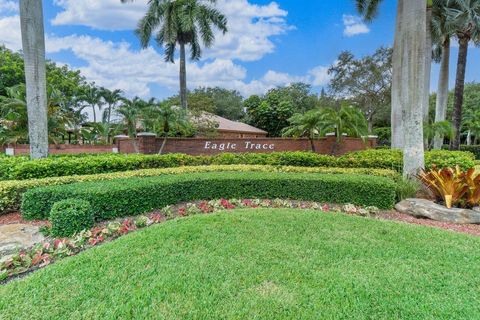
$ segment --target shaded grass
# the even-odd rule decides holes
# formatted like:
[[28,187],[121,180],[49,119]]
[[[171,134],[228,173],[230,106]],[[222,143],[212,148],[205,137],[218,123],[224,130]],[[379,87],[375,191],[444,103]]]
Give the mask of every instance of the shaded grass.
[[176,220],[137,232],[58,263],[0,288],[0,319],[471,319],[480,318],[479,239],[429,228],[334,214],[283,209],[252,209]]

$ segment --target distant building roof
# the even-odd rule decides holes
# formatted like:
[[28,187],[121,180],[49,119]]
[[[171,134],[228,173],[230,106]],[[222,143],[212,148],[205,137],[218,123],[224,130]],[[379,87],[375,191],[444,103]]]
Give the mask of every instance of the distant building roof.
[[227,132],[250,133],[266,135],[268,132],[265,131],[244,123],[230,120],[216,115],[204,112],[196,118],[200,121],[205,120],[214,122],[218,124],[217,130],[220,131]]

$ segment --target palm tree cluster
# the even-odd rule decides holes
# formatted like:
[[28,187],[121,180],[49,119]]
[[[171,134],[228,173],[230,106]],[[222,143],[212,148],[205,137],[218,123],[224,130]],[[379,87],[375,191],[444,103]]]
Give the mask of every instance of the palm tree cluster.
[[[454,136],[450,136],[450,148],[455,151],[459,148],[461,136],[464,86],[469,44],[478,44],[480,40],[480,0],[428,0],[424,1],[410,0],[398,0],[398,6],[393,61],[392,108],[392,147],[404,150],[405,164],[404,172],[411,176],[415,175],[423,165],[423,158],[424,144],[428,139],[424,139],[424,133],[435,131],[433,144],[435,148],[440,148],[444,141],[444,134],[448,131],[445,123],[448,100],[449,64],[451,40],[455,39],[459,44],[459,51],[457,61],[454,102],[454,109],[452,120],[454,131]],[[429,97],[432,55],[441,65],[438,87],[434,124],[428,125]],[[368,22],[378,16],[379,6],[383,0],[355,0],[358,10]],[[424,131],[424,121],[429,128]],[[423,121],[419,120],[423,115]]]
[[344,135],[357,138],[365,138],[368,134],[368,123],[364,113],[359,109],[352,106],[343,105],[339,110],[332,108],[326,107],[311,110],[303,114],[297,113],[289,119],[290,126],[284,129],[283,136],[306,137],[310,140],[312,151],[316,151],[315,148],[314,140],[330,133],[334,134],[338,143],[343,139]]

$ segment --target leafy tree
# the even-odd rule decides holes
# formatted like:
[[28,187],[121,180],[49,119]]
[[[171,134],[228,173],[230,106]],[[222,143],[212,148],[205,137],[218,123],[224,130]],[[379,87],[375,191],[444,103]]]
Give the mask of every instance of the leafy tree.
[[139,38],[143,48],[148,47],[151,37],[155,33],[155,39],[158,45],[165,48],[165,60],[173,63],[177,44],[180,48],[180,98],[182,107],[187,108],[186,56],[186,45],[190,46],[191,52],[190,58],[193,60],[199,60],[202,54],[201,41],[206,48],[213,46],[214,36],[213,27],[217,28],[225,34],[227,31],[227,18],[220,12],[212,6],[216,1],[214,0],[181,0],[177,1],[163,0],[150,0],[148,10],[145,16],[140,21],[136,33]]
[[167,104],[163,103],[156,106],[158,117],[156,120],[159,131],[164,138],[160,149],[158,154],[162,154],[169,135],[173,133],[176,134],[183,131],[189,127],[188,117],[184,109],[180,109],[175,106],[171,106]]
[[295,113],[304,113],[318,106],[318,98],[309,92],[311,86],[301,83],[297,83],[289,86],[276,88],[268,91],[266,95],[262,97],[256,96],[252,96],[244,101],[244,106],[247,111],[247,121],[252,125],[267,131],[269,135],[274,137],[281,136],[283,129],[289,126],[288,119],[292,117]]
[[342,141],[344,133],[350,137],[363,138],[368,135],[368,124],[364,114],[360,109],[352,106],[346,106],[344,105],[338,110],[330,108],[322,108],[319,113],[320,135],[324,135],[330,132],[334,132],[338,142]]
[[364,57],[360,59],[355,59],[354,55],[347,51],[341,53],[335,64],[329,69],[329,73],[332,77],[330,84],[330,88],[332,92],[336,97],[350,100],[363,111],[367,118],[370,133],[372,131],[375,118],[389,108],[391,96],[392,66],[392,49],[382,47],[376,51],[373,55]]
[[[154,121],[153,115],[149,114],[144,116],[143,111],[150,106],[147,102],[143,100],[138,97],[136,97],[131,100],[124,98],[122,101],[122,103],[116,111],[118,115],[120,115],[122,119],[121,122],[126,130],[129,137],[136,137],[137,131],[137,126],[142,120],[144,118],[149,121]],[[145,131],[149,131],[149,129],[145,129]],[[142,119],[142,114],[144,117]]]

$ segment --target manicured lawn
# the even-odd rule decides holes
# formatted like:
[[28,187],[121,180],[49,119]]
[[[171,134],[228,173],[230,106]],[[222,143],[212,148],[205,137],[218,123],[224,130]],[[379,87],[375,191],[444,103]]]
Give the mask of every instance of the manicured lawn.
[[134,233],[41,270],[23,279],[0,287],[0,319],[297,319],[480,319],[480,239],[428,228],[347,216],[307,211],[264,209],[260,210],[245,210],[215,215],[199,216],[173,221]]

